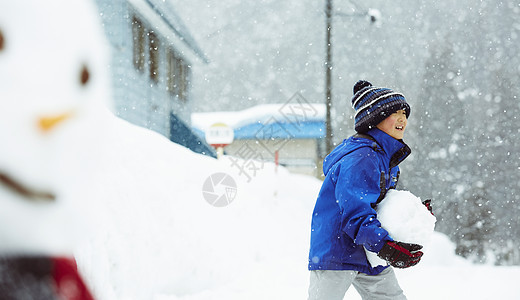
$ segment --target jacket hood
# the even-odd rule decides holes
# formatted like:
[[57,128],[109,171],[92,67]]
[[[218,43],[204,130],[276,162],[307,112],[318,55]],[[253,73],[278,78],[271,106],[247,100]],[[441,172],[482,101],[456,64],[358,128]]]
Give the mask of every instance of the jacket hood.
[[334,149],[330,154],[325,157],[323,164],[323,172],[326,176],[331,168],[346,155],[354,151],[363,147],[371,147],[375,142],[371,140],[364,138],[360,138],[350,137],[350,138],[343,140],[343,142]]
[[392,160],[391,164],[397,165],[407,157],[410,153],[410,149],[402,140],[398,140],[390,136],[384,132],[376,128],[375,128],[367,132],[367,134],[374,138],[378,142],[365,138],[352,136],[346,139],[331,152],[324,160],[323,165],[323,171],[324,175],[327,175],[331,168],[346,155],[358,149],[365,147],[370,147],[370,148],[383,150]]

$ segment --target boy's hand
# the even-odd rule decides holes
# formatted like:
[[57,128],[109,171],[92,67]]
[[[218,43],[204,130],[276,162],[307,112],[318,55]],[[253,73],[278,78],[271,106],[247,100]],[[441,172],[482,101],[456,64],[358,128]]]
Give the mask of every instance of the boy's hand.
[[419,251],[422,247],[421,245],[392,241],[387,241],[381,250],[378,254],[379,257],[389,262],[393,267],[400,268],[407,268],[416,265],[420,260],[423,255],[423,252]]

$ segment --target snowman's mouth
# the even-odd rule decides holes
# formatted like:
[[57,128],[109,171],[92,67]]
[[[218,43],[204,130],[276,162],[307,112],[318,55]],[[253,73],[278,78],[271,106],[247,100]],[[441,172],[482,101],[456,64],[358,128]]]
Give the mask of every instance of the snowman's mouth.
[[22,184],[8,175],[0,171],[0,185],[5,187],[12,192],[20,196],[24,199],[29,201],[38,202],[53,202],[56,200],[56,196],[54,194],[47,192],[34,190]]

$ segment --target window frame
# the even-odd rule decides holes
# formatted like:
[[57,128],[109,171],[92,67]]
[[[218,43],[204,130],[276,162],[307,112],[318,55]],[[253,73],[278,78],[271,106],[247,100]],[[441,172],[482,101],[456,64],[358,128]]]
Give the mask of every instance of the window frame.
[[158,36],[153,30],[149,30],[147,36],[148,34],[149,57],[148,61],[149,69],[149,75],[151,80],[157,83],[160,77],[159,71],[160,59],[160,41]]
[[132,18],[132,25],[133,47],[133,64],[136,69],[140,72],[144,72],[146,63],[145,46],[146,41],[145,40],[145,28],[142,21],[135,15]]

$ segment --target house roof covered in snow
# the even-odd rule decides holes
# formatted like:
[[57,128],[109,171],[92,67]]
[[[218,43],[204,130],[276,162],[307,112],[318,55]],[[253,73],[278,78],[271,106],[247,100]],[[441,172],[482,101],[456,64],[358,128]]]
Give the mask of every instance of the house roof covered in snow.
[[234,130],[234,135],[235,139],[266,139],[275,138],[279,139],[296,138],[322,138],[325,134],[325,104],[296,102],[298,103],[269,104],[259,105],[240,111],[230,111],[199,113],[193,113],[191,116],[192,126],[197,133],[203,137],[206,130],[210,128],[213,124],[223,123],[230,127]]

